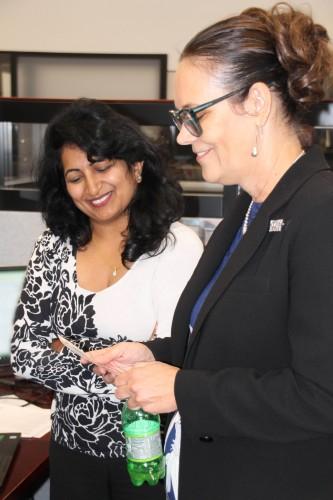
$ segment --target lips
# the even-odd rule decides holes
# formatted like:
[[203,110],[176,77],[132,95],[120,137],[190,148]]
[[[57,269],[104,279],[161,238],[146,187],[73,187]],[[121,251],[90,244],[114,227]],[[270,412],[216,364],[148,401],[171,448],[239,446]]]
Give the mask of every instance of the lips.
[[193,152],[197,155],[196,156],[197,161],[199,161],[204,157],[210,152],[212,148],[209,148],[209,149],[201,151],[195,151]]
[[108,202],[112,195],[112,192],[108,192],[102,196],[88,201],[95,207],[101,207],[108,203]]

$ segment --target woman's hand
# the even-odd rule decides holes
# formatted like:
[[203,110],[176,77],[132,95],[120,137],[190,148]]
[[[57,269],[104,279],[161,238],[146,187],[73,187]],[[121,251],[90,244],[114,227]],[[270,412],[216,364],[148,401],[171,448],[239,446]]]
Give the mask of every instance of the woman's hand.
[[51,349],[56,352],[60,353],[62,350],[63,349],[63,345],[59,339],[56,339],[51,342]]
[[154,361],[152,362],[138,363],[132,368],[122,373],[115,377],[114,382],[117,388],[115,394],[120,399],[128,399],[128,406],[131,408],[141,407],[146,411],[152,413],[165,413],[177,410],[177,404],[175,399],[174,388],[175,378],[179,368],[163,363]]
[[95,350],[86,352],[84,357],[80,358],[83,364],[91,363],[95,365],[94,372],[102,377],[106,383],[113,383],[114,378],[120,373],[133,367],[136,362],[143,362],[154,361],[155,358],[149,348],[142,344],[137,342],[122,342],[120,343],[108,348]]

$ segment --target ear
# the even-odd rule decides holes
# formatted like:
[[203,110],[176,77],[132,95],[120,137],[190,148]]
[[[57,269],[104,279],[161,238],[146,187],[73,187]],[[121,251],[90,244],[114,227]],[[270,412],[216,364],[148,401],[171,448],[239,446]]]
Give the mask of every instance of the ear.
[[244,103],[244,108],[247,114],[256,118],[257,125],[261,127],[264,126],[268,118],[271,109],[272,101],[272,97],[271,92],[269,88],[265,83],[261,82],[255,82],[249,90],[248,95]]
[[137,175],[141,176],[144,163],[142,160],[141,162],[137,162],[133,164],[133,173],[136,177]]

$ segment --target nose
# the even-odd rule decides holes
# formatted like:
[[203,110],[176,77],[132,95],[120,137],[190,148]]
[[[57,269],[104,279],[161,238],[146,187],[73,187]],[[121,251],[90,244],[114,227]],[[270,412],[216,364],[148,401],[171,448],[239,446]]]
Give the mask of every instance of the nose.
[[185,126],[183,124],[177,136],[177,143],[181,145],[189,145],[193,143],[197,138],[187,130]]
[[85,179],[86,183],[86,192],[89,197],[93,197],[97,195],[99,193],[100,189],[100,182],[98,178],[93,171],[89,172]]

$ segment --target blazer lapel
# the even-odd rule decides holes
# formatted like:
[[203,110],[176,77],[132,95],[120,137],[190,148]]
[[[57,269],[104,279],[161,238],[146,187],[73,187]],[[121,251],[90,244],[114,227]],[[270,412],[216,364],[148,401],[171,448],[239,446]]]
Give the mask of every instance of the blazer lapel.
[[[251,258],[266,235],[269,223],[269,213],[261,207],[260,211],[250,226],[246,235],[239,243],[237,248],[231,256],[229,261],[223,270],[212,288],[197,317],[188,347],[188,352],[196,338],[204,320],[208,313],[236,276]],[[242,219],[235,230],[238,230],[243,220]],[[228,248],[233,240],[230,239]],[[245,211],[243,215],[245,216]]]
[[[241,241],[214,285],[200,311],[188,344],[186,355],[190,353],[192,347],[195,343],[203,323],[210,310],[232,281],[251,258],[256,251],[269,229],[270,220],[275,212],[288,202],[298,189],[316,173],[329,168],[318,146],[314,146],[289,169],[263,204],[256,217],[250,226],[245,238]],[[214,239],[210,241],[198,265],[197,269],[187,287],[190,296],[186,306],[190,309],[186,315],[187,322],[193,306],[201,291],[207,284],[230,245],[235,234],[242,222],[251,198],[245,193],[241,193],[237,206],[229,218],[225,220],[225,225],[221,225],[214,233]]]
[[195,270],[191,278],[185,288],[178,302],[174,315],[172,330],[174,349],[173,363],[178,366],[182,364],[188,345],[188,337],[181,332],[185,332],[189,330],[190,317],[193,306],[201,292],[205,287],[215,272],[242,222],[251,198],[245,192],[237,198],[233,211],[217,227],[213,233]]

